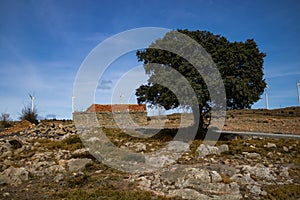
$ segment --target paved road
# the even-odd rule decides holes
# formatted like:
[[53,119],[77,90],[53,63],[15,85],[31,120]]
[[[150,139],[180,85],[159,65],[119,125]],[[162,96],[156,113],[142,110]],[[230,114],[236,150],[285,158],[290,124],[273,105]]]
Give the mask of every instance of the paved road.
[[276,138],[284,138],[289,139],[287,138],[294,139],[300,140],[300,135],[284,134],[265,133],[259,132],[252,132],[236,131],[221,131],[222,134],[241,135],[239,136],[254,136],[259,137]]
[[[223,131],[225,130],[221,131],[221,134],[228,135],[235,135],[246,136],[257,137],[274,138],[280,138],[293,139],[300,140],[300,135],[286,134],[282,134],[278,133],[278,134],[271,133],[255,132],[237,131]],[[143,128],[134,129],[133,127],[134,130],[140,131],[146,134],[152,134],[152,132],[156,132],[156,133],[161,129],[146,127],[148,128],[143,129]],[[171,129],[173,129],[172,127]]]

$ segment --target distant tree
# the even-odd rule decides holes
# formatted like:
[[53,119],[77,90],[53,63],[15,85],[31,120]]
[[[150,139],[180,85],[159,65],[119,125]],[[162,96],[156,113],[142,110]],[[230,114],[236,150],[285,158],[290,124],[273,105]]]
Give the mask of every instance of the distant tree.
[[[206,31],[199,31],[179,30],[177,31],[190,37],[196,41],[210,54],[220,73],[224,83],[227,97],[227,109],[239,109],[250,108],[253,103],[259,100],[266,86],[266,82],[263,78],[263,62],[266,55],[259,50],[257,45],[253,39],[249,39],[244,42],[230,42],[224,36],[216,35]],[[167,110],[182,106],[190,106],[188,105],[180,105],[173,92],[167,88],[152,81],[159,72],[158,68],[146,64],[153,63],[157,63],[164,64],[180,72],[188,81],[196,94],[198,102],[198,107],[200,111],[200,125],[204,126],[204,117],[211,108],[210,96],[206,85],[203,79],[197,70],[189,62],[178,55],[163,50],[155,49],[155,45],[159,45],[165,41],[172,32],[168,32],[163,38],[156,41],[144,50],[137,51],[137,55],[138,61],[144,62],[144,67],[146,72],[150,77],[147,84],[141,86],[135,91],[138,98],[138,103],[148,103],[154,105],[161,105]],[[180,82],[175,82],[176,88],[180,91],[184,90]]]
[[25,105],[22,110],[19,118],[21,120],[26,120],[32,123],[38,124],[38,117],[37,110],[35,107],[32,111],[31,103],[30,105]]
[[48,114],[46,117],[46,119],[51,120],[56,120],[56,115],[54,114]]

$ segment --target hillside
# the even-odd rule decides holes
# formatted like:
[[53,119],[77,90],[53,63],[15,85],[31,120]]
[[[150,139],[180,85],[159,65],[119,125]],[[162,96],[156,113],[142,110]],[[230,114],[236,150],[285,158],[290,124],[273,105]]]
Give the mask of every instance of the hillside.
[[266,132],[275,133],[300,134],[300,107],[290,107],[288,108],[269,110],[264,109],[250,110],[236,110],[228,111],[227,114],[224,130],[243,131]]
[[[0,136],[0,199],[50,199],[112,199],[119,200],[140,199],[144,200],[161,199],[203,199],[207,200],[268,199],[300,199],[300,150],[299,141],[290,139],[248,138],[237,138],[233,140],[218,141],[215,146],[205,145],[202,140],[195,140],[190,144],[180,141],[173,140],[176,133],[175,125],[179,120],[179,114],[167,116],[167,123],[173,125],[173,129],[163,130],[151,138],[134,138],[130,132],[114,128],[104,128],[103,131],[112,143],[108,145],[100,140],[95,140],[92,134],[98,134],[98,130],[90,131],[92,141],[99,141],[96,146],[107,147],[106,152],[109,156],[100,156],[97,160],[89,150],[91,146],[85,146],[82,142],[79,132],[71,121],[43,121],[37,125],[33,125],[27,122],[16,123],[15,127],[7,130]],[[275,111],[253,110],[229,111],[226,120],[226,128],[236,129],[241,128],[256,130],[278,130],[299,133],[297,124],[299,124],[298,107]],[[112,158],[111,146],[136,153],[123,156],[117,155],[121,168],[113,168],[107,165]],[[121,171],[123,165],[132,165],[131,171]],[[186,125],[192,121],[191,115],[185,113]],[[159,116],[151,120],[158,120]],[[183,154],[179,154],[182,150],[184,150]]]
[[[276,109],[272,110],[260,109],[238,110],[230,110],[226,112],[226,118],[223,130],[238,131],[263,132],[270,133],[293,134],[300,134],[300,107],[290,107],[288,108]],[[178,127],[181,121],[181,114],[173,114],[167,116],[166,127],[171,128]],[[185,126],[191,125],[193,122],[193,118],[192,114],[186,113],[182,115],[183,120],[182,125]],[[157,120],[158,117],[152,117]]]

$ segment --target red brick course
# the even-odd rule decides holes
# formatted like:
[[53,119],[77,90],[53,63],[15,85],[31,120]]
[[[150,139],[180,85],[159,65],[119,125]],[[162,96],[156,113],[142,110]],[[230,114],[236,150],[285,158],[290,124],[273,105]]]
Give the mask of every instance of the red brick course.
[[112,112],[112,110],[117,112],[121,112],[129,110],[130,111],[146,111],[146,105],[144,104],[119,104],[107,105],[97,104],[93,104],[85,111],[88,112]]

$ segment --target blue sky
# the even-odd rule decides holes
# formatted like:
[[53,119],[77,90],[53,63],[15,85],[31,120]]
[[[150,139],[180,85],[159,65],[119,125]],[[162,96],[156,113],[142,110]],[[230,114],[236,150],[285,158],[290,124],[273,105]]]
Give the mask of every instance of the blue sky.
[[[0,112],[10,113],[13,119],[17,119],[23,106],[28,104],[30,100],[28,93],[34,94],[40,117],[54,114],[59,118],[71,118],[71,100],[73,89],[73,85],[78,69],[85,58],[94,47],[107,38],[123,31],[141,27],[161,27],[172,29],[206,30],[214,33],[223,35],[231,41],[243,41],[249,38],[254,38],[261,50],[267,54],[264,65],[265,78],[269,86],[269,108],[276,108],[298,105],[296,83],[300,78],[300,5],[299,1],[283,0],[274,1],[268,0],[201,0],[195,1],[189,0],[115,1],[69,1],[63,0],[59,1],[41,0],[32,1],[28,0],[1,0],[0,13],[0,96]],[[114,63],[106,73],[97,90],[96,103],[107,103],[112,90],[120,77],[129,70],[138,65],[133,53],[122,57]],[[264,95],[261,100],[256,103],[253,108],[265,107]],[[142,80],[146,80],[141,70],[136,70],[136,77]]]

